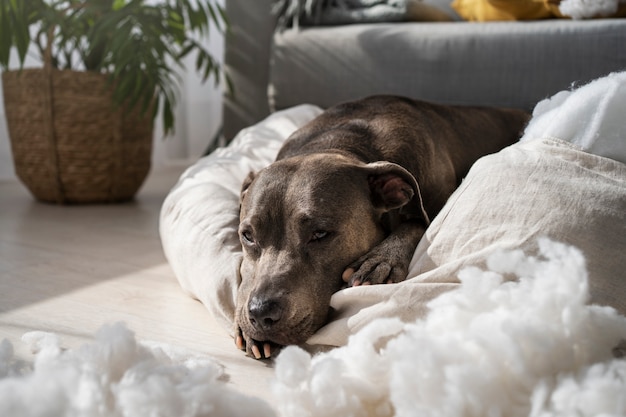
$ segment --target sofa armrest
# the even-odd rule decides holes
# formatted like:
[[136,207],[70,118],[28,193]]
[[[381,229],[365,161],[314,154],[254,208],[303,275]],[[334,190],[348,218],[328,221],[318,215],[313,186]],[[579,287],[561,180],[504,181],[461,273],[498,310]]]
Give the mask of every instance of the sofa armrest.
[[225,38],[225,68],[235,87],[234,95],[226,94],[224,98],[223,115],[223,129],[224,135],[229,141],[242,128],[253,124],[266,117],[269,113],[267,90],[269,79],[270,53],[271,41],[275,25],[275,19],[271,13],[272,0],[226,0],[226,11],[230,24],[230,29]]

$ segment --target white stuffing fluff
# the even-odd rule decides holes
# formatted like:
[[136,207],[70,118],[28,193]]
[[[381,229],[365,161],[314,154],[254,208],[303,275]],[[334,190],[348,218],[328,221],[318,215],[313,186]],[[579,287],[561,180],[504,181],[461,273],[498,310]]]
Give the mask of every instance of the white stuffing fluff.
[[[429,304],[431,311],[425,319],[406,324],[394,319],[382,319],[375,321],[350,338],[348,345],[312,357],[300,348],[288,347],[277,358],[273,388],[281,415],[293,417],[318,416],[528,416],[532,417],[626,415],[626,361],[612,357],[612,350],[626,334],[626,319],[610,308],[586,304],[588,297],[587,275],[583,255],[574,248],[545,239],[539,242],[539,256],[527,256],[520,251],[498,253],[489,259],[486,271],[476,268],[465,269],[460,275],[462,283],[458,290],[443,294]],[[504,276],[517,275],[518,281],[504,282]]]
[[533,116],[524,133],[521,142],[549,137],[556,138],[570,142],[593,154],[611,158],[626,164],[626,148],[624,141],[626,130],[623,120],[624,113],[622,109],[626,108],[626,72],[613,73],[571,91],[562,91],[549,98],[543,100],[537,104],[533,112]]
[[[298,347],[288,347],[278,356],[272,388],[278,414],[285,417],[436,416],[520,416],[543,417],[626,416],[626,360],[612,357],[612,350],[626,335],[626,319],[611,308],[588,305],[588,287],[584,258],[577,249],[545,239],[539,242],[539,254],[531,257],[519,251],[497,253],[487,261],[487,271],[474,267],[460,272],[461,287],[432,300],[427,318],[406,324],[397,319],[378,319],[351,337],[346,346],[313,356]],[[64,349],[58,335],[41,332],[29,332],[22,338],[36,354],[33,364],[16,359],[10,342],[0,342],[0,416],[23,417],[128,417],[273,416],[277,414],[266,401],[241,394],[222,383],[223,368],[210,358],[164,344],[137,342],[133,333],[120,323],[100,328],[93,342],[74,349]],[[520,279],[504,282],[513,275]]]
[[33,365],[14,359],[12,344],[5,339],[0,345],[0,416],[23,417],[63,417],[134,417],[251,416],[271,416],[275,414],[267,404],[259,399],[247,397],[229,388],[220,379],[223,373],[221,366],[211,359],[165,345],[137,342],[133,333],[121,324],[104,326],[98,331],[93,342],[72,350],[64,350],[57,335],[41,332],[26,333],[23,339],[37,355]]
[[618,9],[619,0],[563,0],[559,5],[559,10],[564,16],[568,16],[574,19],[582,19],[603,16],[609,16],[615,13]]

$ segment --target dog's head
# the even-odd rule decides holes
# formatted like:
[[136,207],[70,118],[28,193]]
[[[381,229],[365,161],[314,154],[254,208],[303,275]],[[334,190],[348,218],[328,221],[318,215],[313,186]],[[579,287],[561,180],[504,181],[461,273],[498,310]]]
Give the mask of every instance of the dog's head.
[[327,321],[331,295],[343,286],[342,275],[345,268],[384,239],[386,232],[383,222],[385,214],[408,203],[419,190],[415,179],[408,171],[396,164],[385,162],[365,164],[337,154],[311,154],[277,161],[257,174],[251,174],[242,186],[239,234],[244,253],[241,269],[241,283],[239,289],[236,321],[242,332],[258,342],[271,342],[281,345],[302,344]]

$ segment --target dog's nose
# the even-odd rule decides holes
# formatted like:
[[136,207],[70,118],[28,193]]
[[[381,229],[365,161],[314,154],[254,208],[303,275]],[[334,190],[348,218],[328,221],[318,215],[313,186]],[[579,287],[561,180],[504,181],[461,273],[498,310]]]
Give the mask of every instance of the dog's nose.
[[250,299],[248,306],[248,310],[250,322],[257,328],[267,330],[273,326],[277,322],[281,319],[283,311],[282,305],[278,301],[270,299],[265,299],[255,296]]

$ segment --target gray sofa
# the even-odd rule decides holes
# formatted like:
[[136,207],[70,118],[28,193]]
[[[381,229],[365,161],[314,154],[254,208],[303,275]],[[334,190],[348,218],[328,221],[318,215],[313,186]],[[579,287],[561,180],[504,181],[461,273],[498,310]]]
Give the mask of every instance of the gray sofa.
[[[407,22],[308,27],[298,30],[274,31],[275,19],[271,13],[272,0],[226,0],[226,9],[233,27],[226,40],[225,64],[235,86],[235,95],[225,97],[223,119],[224,136],[229,140],[241,129],[259,121],[273,111],[304,103],[328,107],[338,102],[378,93],[391,93],[444,103],[507,106],[531,110],[538,101],[573,85],[578,85],[615,71],[626,69],[626,19],[604,19],[577,21],[563,19],[519,22],[472,23],[459,20],[448,22]],[[448,0],[429,0],[438,3],[452,15]]]

